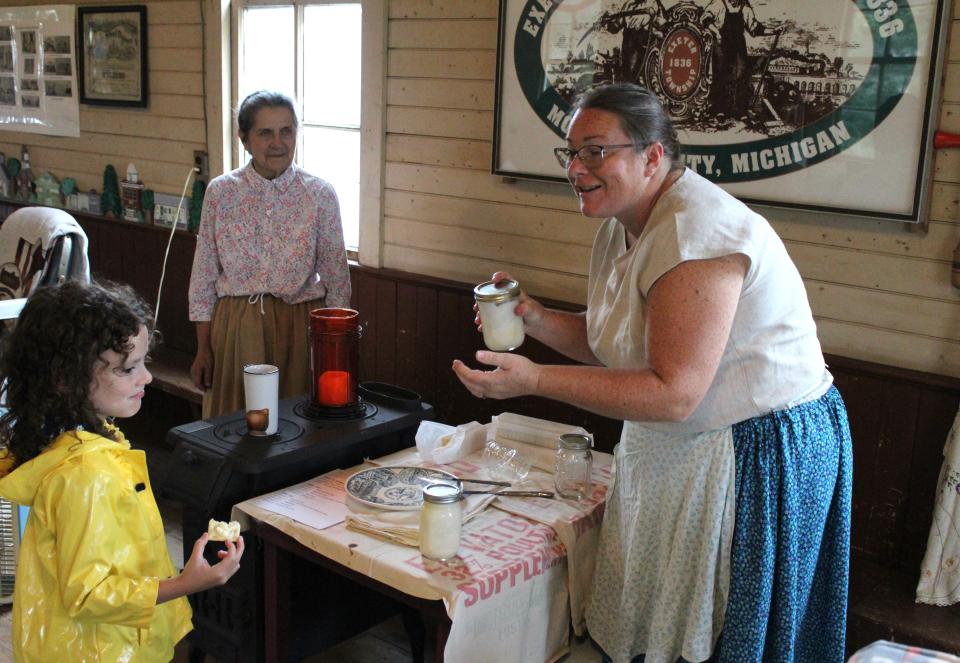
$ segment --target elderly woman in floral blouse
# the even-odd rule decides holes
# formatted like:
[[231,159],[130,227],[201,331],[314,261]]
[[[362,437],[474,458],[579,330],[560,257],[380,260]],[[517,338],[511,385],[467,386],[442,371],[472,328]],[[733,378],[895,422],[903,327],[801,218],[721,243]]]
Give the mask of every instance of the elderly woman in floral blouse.
[[242,367],[249,363],[269,363],[280,367],[280,398],[308,392],[309,380],[308,314],[312,308],[349,306],[350,282],[337,196],[330,184],[293,165],[298,123],[293,101],[285,95],[260,90],[246,97],[238,112],[239,137],[252,158],[244,167],[213,179],[206,192],[189,290],[189,318],[196,323],[198,350],[190,372],[196,385],[206,390],[203,406],[204,418],[238,410],[243,406]]

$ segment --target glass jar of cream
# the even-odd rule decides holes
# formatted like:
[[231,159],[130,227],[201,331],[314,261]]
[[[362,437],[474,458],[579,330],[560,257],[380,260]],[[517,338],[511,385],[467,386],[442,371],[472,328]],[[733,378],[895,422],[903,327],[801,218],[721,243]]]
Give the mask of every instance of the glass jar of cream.
[[420,515],[419,546],[422,556],[439,561],[446,561],[456,556],[459,548],[462,524],[462,487],[448,483],[436,483],[423,488],[423,502]]
[[521,292],[518,282],[510,279],[504,279],[497,281],[488,281],[477,285],[474,289],[475,300],[478,306],[482,327],[484,343],[489,350],[500,352],[514,350],[522,344],[525,338],[522,318],[515,313]]

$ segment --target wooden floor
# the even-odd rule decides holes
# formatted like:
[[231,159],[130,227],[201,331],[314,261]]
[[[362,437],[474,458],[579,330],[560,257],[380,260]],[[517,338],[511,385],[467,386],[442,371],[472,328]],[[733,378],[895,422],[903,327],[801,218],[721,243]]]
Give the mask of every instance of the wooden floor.
[[[405,633],[400,619],[396,616],[318,655],[306,659],[300,663],[410,663],[411,657]],[[174,509],[161,501],[159,505],[163,516],[167,542],[172,559],[181,561],[183,544],[178,509]],[[0,606],[0,663],[14,663],[10,640],[11,610],[9,605]],[[565,663],[597,663],[601,658],[587,641],[579,643],[574,643],[568,656],[561,660]],[[186,646],[180,646],[172,663],[187,663],[189,654]],[[216,659],[207,655],[205,663],[221,663]]]

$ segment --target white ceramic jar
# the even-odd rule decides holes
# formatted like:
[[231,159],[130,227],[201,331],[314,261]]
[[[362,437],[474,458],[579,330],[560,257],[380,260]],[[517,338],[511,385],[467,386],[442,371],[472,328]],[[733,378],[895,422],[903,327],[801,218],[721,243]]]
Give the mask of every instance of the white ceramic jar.
[[499,281],[488,281],[475,286],[474,293],[480,315],[484,343],[489,350],[501,352],[514,350],[522,344],[525,337],[522,318],[514,313],[521,293],[520,285],[512,279],[504,279]]
[[423,502],[420,515],[419,547],[422,555],[430,559],[441,561],[449,560],[457,555],[460,541],[462,525],[462,490],[460,486],[447,483],[439,483],[426,486],[423,490]]

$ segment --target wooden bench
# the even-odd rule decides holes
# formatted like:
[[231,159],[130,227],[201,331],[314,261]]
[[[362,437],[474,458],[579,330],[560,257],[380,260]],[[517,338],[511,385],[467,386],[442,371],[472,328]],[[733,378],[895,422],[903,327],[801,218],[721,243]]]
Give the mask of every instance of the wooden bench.
[[190,376],[190,367],[194,357],[190,354],[163,346],[159,346],[149,353],[152,360],[148,367],[153,376],[153,381],[149,386],[198,406],[202,404],[203,391],[196,386]]
[[960,380],[835,357],[827,359],[848,409],[854,448],[854,479],[847,640],[848,655],[876,640],[883,639],[960,655],[960,604],[946,608],[916,603],[915,594],[930,529],[944,444],[960,403]]
[[915,603],[915,593],[920,573],[880,567],[865,560],[854,560],[851,569],[851,603],[848,613],[848,648],[855,650],[870,642],[883,639],[954,654],[960,654],[960,604],[944,607]]

